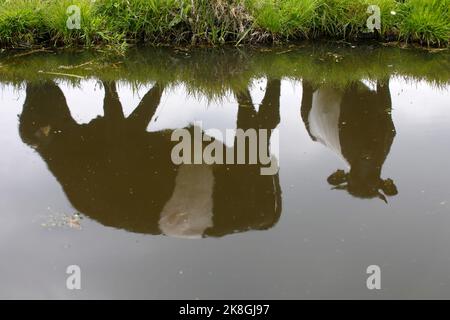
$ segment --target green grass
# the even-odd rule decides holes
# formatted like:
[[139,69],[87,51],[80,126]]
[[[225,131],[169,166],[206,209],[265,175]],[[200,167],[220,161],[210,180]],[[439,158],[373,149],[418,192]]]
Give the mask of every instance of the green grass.
[[366,24],[367,20],[370,15],[366,9],[371,5],[376,5],[380,7],[381,17],[381,25],[382,29],[380,33],[385,36],[395,32],[397,22],[394,15],[390,12],[396,12],[399,8],[400,4],[396,1],[388,0],[329,0],[322,1],[318,11],[316,23],[318,32],[332,36],[346,38],[351,38],[363,34],[367,28]]
[[420,43],[444,45],[448,45],[450,30],[450,0],[427,0],[426,2],[421,0],[408,0],[403,7],[402,13],[404,17],[401,22],[400,27],[400,34],[402,38],[413,41],[419,41]]
[[[95,46],[99,45],[122,49],[130,44],[142,43],[163,44],[206,44],[210,45],[251,43],[280,42],[298,39],[324,37],[349,40],[367,37],[366,29],[367,9],[368,5],[379,5],[381,12],[381,31],[374,36],[382,40],[400,40],[406,42],[416,42],[423,45],[445,47],[449,45],[450,31],[450,0],[249,0],[51,0],[0,0],[0,44],[4,47],[27,47],[40,46],[53,47],[76,46]],[[69,30],[66,25],[68,17],[66,10],[69,5],[78,5],[81,9],[81,30]]]
[[276,36],[281,36],[288,37],[297,36],[308,37],[314,26],[314,20],[316,16],[316,11],[320,4],[318,0],[305,0],[301,1],[295,0],[249,0],[247,3],[248,7],[252,9],[252,13],[255,18],[255,25],[262,29],[267,31]]

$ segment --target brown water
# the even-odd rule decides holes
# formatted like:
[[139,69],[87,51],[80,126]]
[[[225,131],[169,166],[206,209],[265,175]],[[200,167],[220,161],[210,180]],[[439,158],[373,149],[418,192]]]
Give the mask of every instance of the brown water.
[[[340,83],[288,76],[275,72],[253,73],[245,62],[235,68],[251,71],[247,82],[230,84],[220,78],[208,81],[215,95],[194,90],[200,76],[194,73],[177,82],[153,75],[138,85],[124,77],[109,78],[85,77],[75,84],[63,77],[48,78],[44,81],[20,76],[14,81],[4,80],[0,99],[0,298],[181,298],[185,299],[302,298],[450,298],[450,110],[447,71],[443,69],[438,81],[405,75],[380,57],[371,67],[384,66],[388,71],[379,76],[357,77],[355,68],[347,67],[350,80]],[[203,130],[230,148],[236,147],[232,140],[223,141],[214,129],[278,129],[278,139],[272,135],[270,149],[280,168],[276,175],[260,175],[260,165],[175,165],[169,156],[173,145],[169,138],[174,129],[189,127],[200,120]],[[82,273],[82,290],[66,289],[66,268],[70,265],[79,265]],[[381,270],[381,290],[367,290],[368,265],[378,265]],[[175,63],[189,70],[194,58],[188,55]],[[323,67],[319,58],[317,66],[312,65],[310,74]],[[419,53],[418,65],[431,54]],[[161,66],[160,74],[177,74]]]

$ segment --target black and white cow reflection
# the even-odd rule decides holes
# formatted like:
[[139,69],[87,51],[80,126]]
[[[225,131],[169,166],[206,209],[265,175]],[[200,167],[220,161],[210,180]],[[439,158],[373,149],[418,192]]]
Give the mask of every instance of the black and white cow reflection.
[[386,196],[393,196],[397,194],[397,189],[392,179],[385,179],[381,178],[382,167],[388,155],[395,136],[395,129],[391,115],[391,100],[388,80],[377,81],[376,90],[371,90],[363,82],[354,82],[344,89],[337,89],[331,86],[324,85],[314,88],[308,81],[303,81],[303,91],[301,111],[301,116],[309,134],[312,139],[324,145],[338,154],[349,167],[348,171],[338,170],[329,176],[328,181],[336,189],[348,191],[351,195],[361,198],[373,198],[377,197],[387,202]]
[[[146,129],[158,106],[165,87],[158,82],[150,89],[130,116],[125,119],[114,82],[103,82],[104,92],[104,117],[98,117],[87,124],[78,125],[72,118],[63,93],[54,82],[27,84],[26,98],[20,120],[20,134],[24,142],[33,147],[47,164],[49,169],[59,182],[74,208],[104,225],[139,233],[154,234],[163,234],[180,237],[193,238],[212,236],[217,237],[232,233],[270,228],[277,223],[281,212],[281,192],[277,175],[269,176],[260,175],[260,165],[174,165],[170,157],[174,142],[170,141],[171,131],[147,132]],[[253,128],[274,129],[279,121],[280,80],[269,80],[264,99],[257,113],[248,90],[234,93],[239,103],[237,127],[242,129]]]

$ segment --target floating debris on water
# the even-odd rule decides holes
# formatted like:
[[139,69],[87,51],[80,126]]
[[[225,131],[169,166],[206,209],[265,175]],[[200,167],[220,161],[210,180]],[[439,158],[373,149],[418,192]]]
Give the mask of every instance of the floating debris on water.
[[41,222],[41,226],[49,229],[54,228],[66,228],[66,227],[78,230],[81,230],[81,222],[82,218],[81,214],[77,213],[75,213],[71,215],[59,213],[52,212],[50,215],[45,217],[46,221],[42,223]]

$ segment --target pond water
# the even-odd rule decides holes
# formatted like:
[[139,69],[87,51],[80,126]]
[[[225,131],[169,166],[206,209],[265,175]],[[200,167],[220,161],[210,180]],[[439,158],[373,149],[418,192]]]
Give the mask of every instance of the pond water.
[[[0,298],[106,298],[193,299],[428,298],[450,298],[450,155],[449,54],[371,47],[296,47],[277,49],[231,50],[139,49],[124,57],[103,57],[97,53],[41,53],[25,56],[3,56],[0,65],[0,288]],[[237,150],[234,134],[240,129],[268,129],[270,142],[265,145],[278,169],[274,174],[261,174],[261,164],[175,164],[170,154],[173,149],[172,133],[181,128],[202,131],[227,150]],[[81,290],[66,289],[67,269],[71,264],[81,267]],[[381,290],[368,290],[366,283],[369,265],[379,265],[381,272]]]

